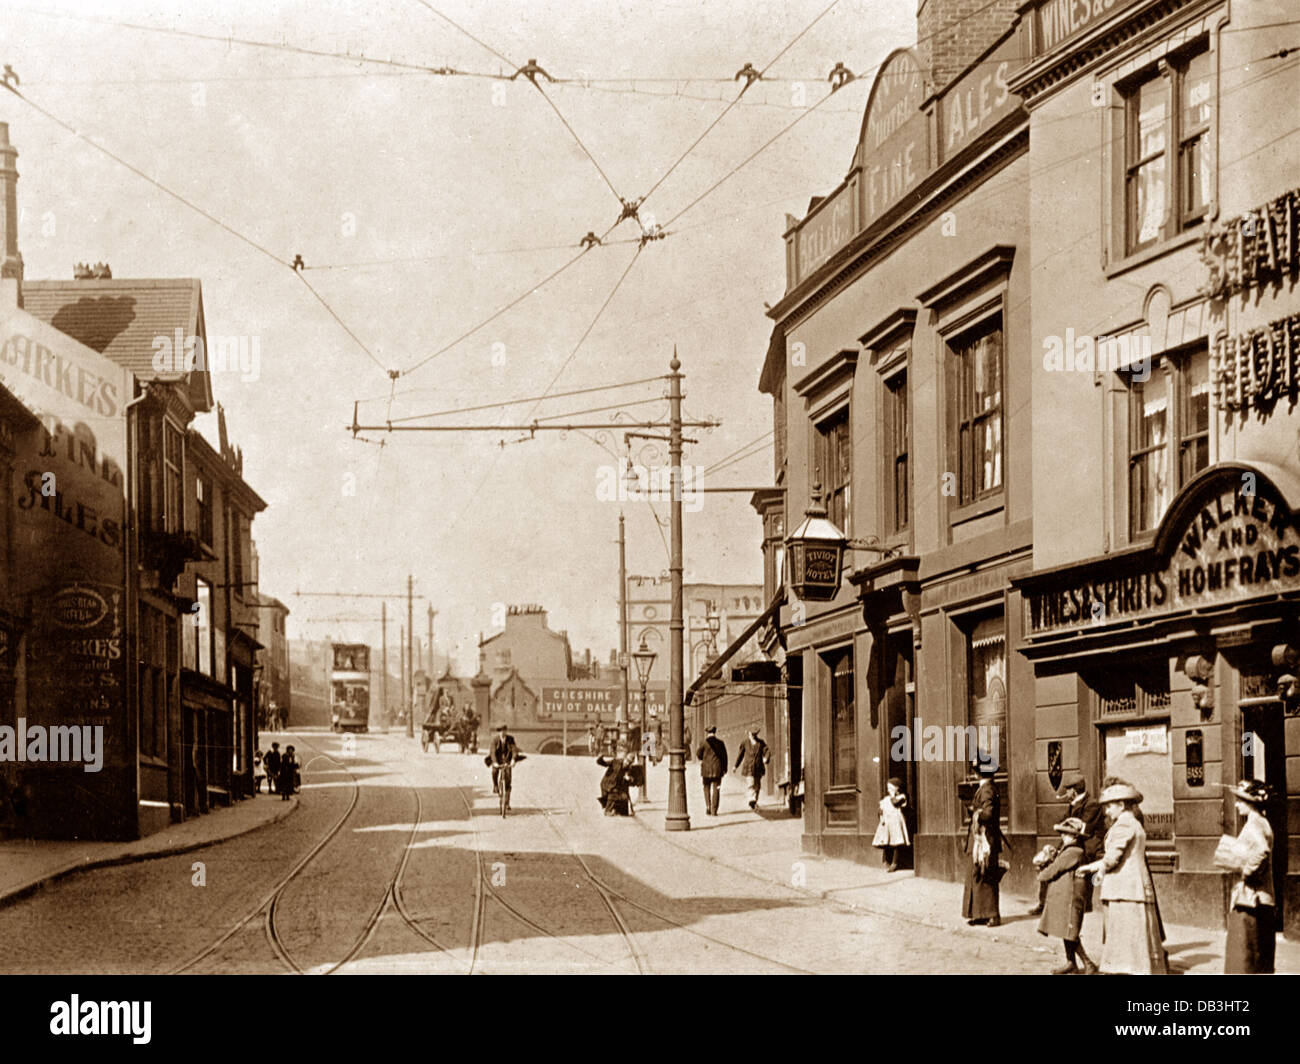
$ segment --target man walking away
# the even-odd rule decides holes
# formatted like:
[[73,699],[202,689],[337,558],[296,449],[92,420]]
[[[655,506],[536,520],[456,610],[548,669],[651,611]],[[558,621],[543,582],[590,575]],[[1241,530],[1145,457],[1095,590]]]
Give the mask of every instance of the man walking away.
[[725,743],[716,736],[716,727],[711,726],[706,729],[706,738],[696,753],[701,765],[701,775],[705,794],[707,815],[718,816],[721,779],[725,774],[728,761]]
[[747,738],[741,745],[740,752],[736,765],[746,780],[750,810],[756,810],[759,801],[761,782],[765,772],[765,765],[770,759],[770,752],[765,742],[759,738],[757,729],[751,729]]
[[264,762],[268,780],[269,789],[270,793],[279,793],[280,770],[282,758],[278,742],[272,742],[270,751],[265,755]]

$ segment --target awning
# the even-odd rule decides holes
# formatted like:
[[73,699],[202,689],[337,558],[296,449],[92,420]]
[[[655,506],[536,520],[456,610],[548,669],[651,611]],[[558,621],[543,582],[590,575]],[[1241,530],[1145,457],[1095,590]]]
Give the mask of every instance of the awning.
[[785,602],[785,589],[781,588],[766,608],[717,658],[710,662],[685,693],[683,700],[684,707],[691,705],[695,694],[699,688],[719,674],[724,666],[757,631],[770,621],[778,619],[780,607]]

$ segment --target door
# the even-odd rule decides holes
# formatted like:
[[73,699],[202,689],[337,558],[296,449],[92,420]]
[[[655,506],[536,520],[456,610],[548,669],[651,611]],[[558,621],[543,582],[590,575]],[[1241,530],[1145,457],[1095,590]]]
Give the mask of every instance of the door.
[[1286,764],[1283,705],[1280,700],[1242,708],[1242,779],[1258,779],[1270,785],[1276,797],[1266,814],[1275,836],[1272,860],[1274,891],[1279,927],[1283,926],[1283,911],[1285,876],[1288,865],[1288,827],[1286,817]]
[[[917,745],[921,739],[916,732],[912,634],[910,630],[891,636],[886,642],[882,695],[881,717],[888,756],[882,762],[886,770],[880,782],[880,795],[885,795],[888,778],[896,778],[903,782],[903,792],[909,800],[905,812],[910,834],[915,834],[918,803]],[[898,741],[909,736],[911,741]]]

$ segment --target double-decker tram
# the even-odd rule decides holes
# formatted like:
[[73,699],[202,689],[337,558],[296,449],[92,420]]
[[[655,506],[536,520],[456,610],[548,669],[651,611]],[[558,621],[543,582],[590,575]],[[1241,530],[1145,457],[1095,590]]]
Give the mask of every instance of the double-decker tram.
[[331,686],[331,727],[333,731],[367,731],[370,705],[370,648],[365,644],[333,643],[331,647],[332,653]]

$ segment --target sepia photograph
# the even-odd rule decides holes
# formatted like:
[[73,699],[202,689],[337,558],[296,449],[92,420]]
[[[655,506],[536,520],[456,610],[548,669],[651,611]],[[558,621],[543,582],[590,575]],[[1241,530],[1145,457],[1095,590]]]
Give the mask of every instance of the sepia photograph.
[[[875,976],[860,989],[879,1027],[926,1024],[921,976],[1213,976],[1213,980],[1087,980],[1067,991],[1101,1042],[1232,1044],[1296,1029],[1259,975],[1300,975],[1300,8],[1278,0],[0,0],[0,986],[25,976],[33,1038],[88,1047],[169,1043],[195,985],[233,1011],[253,976]],[[315,1008],[383,999],[426,1011],[433,984],[329,982]]]

